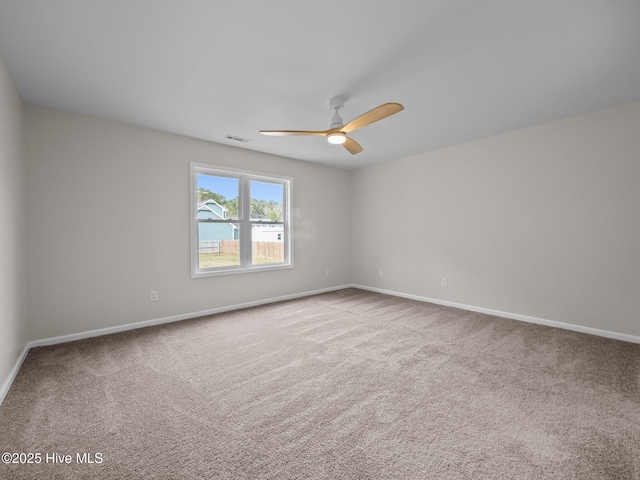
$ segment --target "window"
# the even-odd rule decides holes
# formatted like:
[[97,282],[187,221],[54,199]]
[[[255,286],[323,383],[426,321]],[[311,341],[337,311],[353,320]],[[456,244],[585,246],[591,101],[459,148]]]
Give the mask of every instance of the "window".
[[292,267],[291,252],[291,225],[290,218],[291,178],[191,162],[191,263],[192,278],[259,271]]

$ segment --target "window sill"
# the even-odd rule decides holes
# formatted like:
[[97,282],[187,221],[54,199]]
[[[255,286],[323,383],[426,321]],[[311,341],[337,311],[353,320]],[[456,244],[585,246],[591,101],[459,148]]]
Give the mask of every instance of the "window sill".
[[196,279],[230,275],[254,273],[288,269],[293,269],[293,263],[288,264],[282,264],[263,266],[260,265],[249,267],[224,268],[212,270],[200,270],[191,273],[191,279]]

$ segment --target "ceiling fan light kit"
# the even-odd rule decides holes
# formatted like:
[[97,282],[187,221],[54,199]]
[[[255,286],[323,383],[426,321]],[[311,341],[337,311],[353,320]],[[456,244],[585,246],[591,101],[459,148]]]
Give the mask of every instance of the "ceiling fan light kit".
[[363,114],[351,121],[345,124],[339,113],[339,109],[344,107],[344,97],[334,97],[329,101],[330,107],[335,112],[329,129],[322,131],[294,130],[261,130],[260,133],[264,135],[275,136],[282,136],[305,135],[325,136],[330,144],[342,144],[347,151],[354,155],[361,152],[364,149],[354,140],[348,137],[346,134],[399,112],[405,108],[400,103],[385,103]]
[[332,133],[327,135],[327,141],[332,144],[344,144],[347,138],[343,133],[338,132],[336,133]]

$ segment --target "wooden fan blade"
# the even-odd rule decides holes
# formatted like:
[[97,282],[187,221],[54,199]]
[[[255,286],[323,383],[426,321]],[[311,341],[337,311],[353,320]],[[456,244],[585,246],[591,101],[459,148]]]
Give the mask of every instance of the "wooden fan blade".
[[363,149],[357,142],[352,139],[348,137],[347,136],[345,141],[342,145],[353,155],[354,155],[363,151]]
[[386,103],[375,108],[363,114],[344,125],[341,129],[342,132],[347,133],[375,122],[399,112],[405,108],[402,105],[397,103]]
[[259,133],[270,136],[284,136],[307,135],[320,135],[324,136],[331,132],[331,130],[325,131],[309,131],[287,130],[260,130]]

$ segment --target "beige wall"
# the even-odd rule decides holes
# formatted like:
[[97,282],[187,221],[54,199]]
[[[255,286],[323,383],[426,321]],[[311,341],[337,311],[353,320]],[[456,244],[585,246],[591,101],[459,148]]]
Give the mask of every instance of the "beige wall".
[[[638,190],[640,147],[640,102],[350,172],[39,107],[26,107],[27,158],[30,340],[183,314],[353,283],[402,293],[640,336],[640,308],[635,298],[639,290],[640,197]],[[211,163],[292,176],[294,180],[295,230],[295,269],[192,280],[189,269],[189,161]],[[149,303],[149,290],[159,290],[160,302]],[[440,286],[441,276],[450,279],[447,289]]]
[[[352,279],[354,283],[408,294],[639,336],[640,328],[640,104],[633,103],[507,134],[352,172]],[[440,287],[441,277],[448,277],[449,287]]]
[[[29,249],[29,281],[31,292],[29,304],[30,339],[39,339],[183,314],[348,284],[348,172],[336,169],[73,114],[31,106],[26,106]],[[223,165],[293,177],[294,255],[295,269],[196,279],[190,279],[189,166],[191,161]],[[149,302],[149,290],[159,291],[159,302]],[[332,276],[324,275],[328,267]]]
[[26,208],[26,178],[23,157],[23,109],[22,102],[2,59],[0,57],[0,386],[6,380],[27,343],[26,330]]

